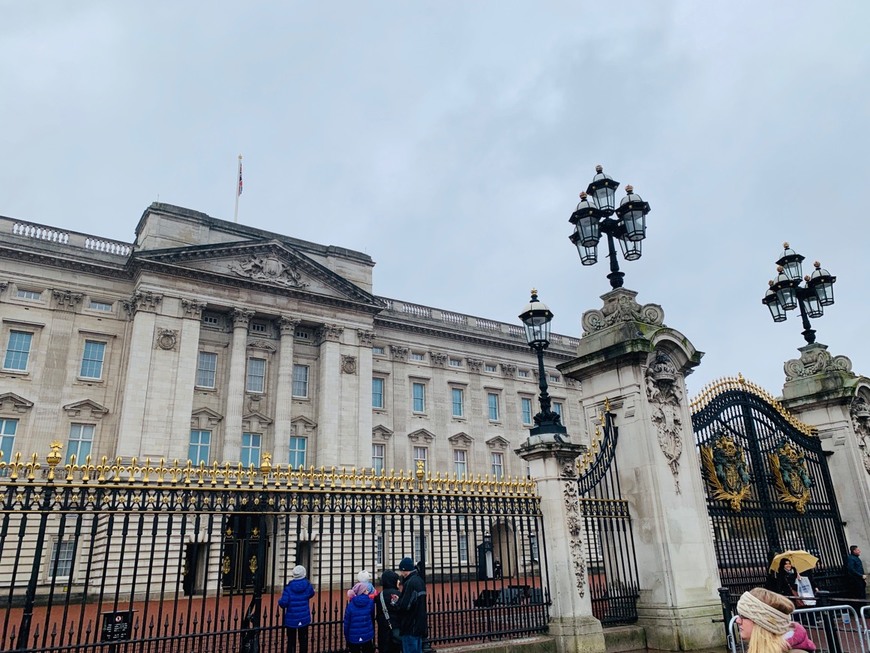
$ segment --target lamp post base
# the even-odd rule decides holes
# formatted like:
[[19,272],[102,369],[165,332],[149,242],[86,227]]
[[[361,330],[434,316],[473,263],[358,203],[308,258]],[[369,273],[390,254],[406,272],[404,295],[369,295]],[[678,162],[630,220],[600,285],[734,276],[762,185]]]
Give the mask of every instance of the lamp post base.
[[623,285],[624,273],[620,271],[615,271],[608,274],[607,277],[609,279],[612,290],[613,289],[621,288]]

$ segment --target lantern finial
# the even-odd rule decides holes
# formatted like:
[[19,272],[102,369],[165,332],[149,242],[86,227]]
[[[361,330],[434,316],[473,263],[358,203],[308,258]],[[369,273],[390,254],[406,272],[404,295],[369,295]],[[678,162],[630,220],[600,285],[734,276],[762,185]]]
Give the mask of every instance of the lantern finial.
[[601,164],[597,164],[595,168],[597,173],[602,173],[603,171],[603,167]]
[[632,194],[634,189],[632,185],[628,184],[625,188],[627,194]]

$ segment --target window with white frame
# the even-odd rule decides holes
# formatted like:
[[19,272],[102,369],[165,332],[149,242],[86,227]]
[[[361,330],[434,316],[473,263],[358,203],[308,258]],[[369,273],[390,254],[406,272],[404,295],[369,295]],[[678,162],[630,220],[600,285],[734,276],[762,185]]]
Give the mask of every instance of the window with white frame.
[[502,479],[504,476],[504,454],[501,452],[491,452],[491,474],[497,479]]
[[216,375],[218,354],[211,352],[200,351],[198,355],[198,359],[196,377],[196,386],[200,388],[207,388],[212,389],[216,387]]
[[373,377],[372,382],[372,407],[378,409],[383,409],[385,406],[385,400],[384,396],[385,382],[383,378],[377,377]]
[[385,355],[385,348],[382,346],[374,346],[373,345],[372,350],[373,355],[377,356],[381,356]]
[[112,303],[90,300],[88,306],[89,310],[104,312],[111,312],[113,308],[113,304]]
[[73,423],[70,426],[67,450],[67,463],[71,463],[74,455],[76,460],[79,464],[83,464],[87,456],[91,455],[95,429],[95,425],[91,424]]
[[552,404],[552,408],[553,412],[557,414],[561,417],[563,416],[563,406],[562,402],[556,401],[555,400]]
[[561,376],[557,374],[549,373],[548,376],[550,382],[559,383]]
[[451,358],[448,359],[448,363],[450,367],[458,367],[456,368],[462,367],[462,359],[449,357]]
[[197,465],[201,463],[209,464],[211,457],[211,453],[210,449],[212,432],[209,430],[199,430],[195,429],[190,431],[188,458],[192,464]]
[[416,446],[413,448],[414,464],[413,469],[416,470],[418,462],[422,462],[424,471],[427,469],[428,447]]
[[518,376],[521,378],[528,378],[530,375],[530,371],[525,369],[522,369],[518,370]]
[[487,393],[488,420],[493,421],[498,421],[500,416],[499,409],[499,395],[496,393]]
[[266,360],[262,358],[250,357],[248,360],[246,380],[246,391],[252,393],[265,393],[266,364]]
[[537,534],[530,534],[529,539],[530,553],[532,561],[536,563],[540,560],[540,556],[538,538]]
[[422,550],[423,552],[424,539],[421,533],[415,533],[414,536],[413,546],[414,550],[414,560],[417,561],[421,560],[423,557]]
[[485,368],[485,372],[491,373],[495,373],[497,371],[497,367],[495,364],[489,363],[485,363],[484,370]]
[[80,370],[80,377],[91,379],[101,379],[106,347],[106,342],[90,340],[85,340]]
[[63,540],[55,540],[52,545],[48,571],[49,578],[57,579],[70,577],[72,572],[75,547],[75,540],[69,539]]
[[454,472],[458,478],[462,479],[466,477],[468,469],[467,462],[467,451],[462,449],[456,449],[453,451],[454,465]]
[[20,299],[24,299],[28,300],[37,301],[41,300],[42,294],[41,292],[18,288],[16,290],[15,297]]
[[423,413],[426,409],[426,389],[425,384],[416,382],[412,383],[412,411],[418,413]]
[[297,365],[293,365],[292,397],[308,398],[309,389],[309,374],[310,368],[306,365]]
[[218,314],[203,312],[201,320],[202,324],[207,327],[216,328],[220,327],[221,323],[221,318]]
[[527,397],[521,397],[521,418],[523,424],[532,424],[532,399]]
[[307,463],[307,437],[291,436],[289,440],[289,464],[294,469],[304,468]]
[[379,568],[383,568],[385,561],[384,541],[384,537],[381,533],[375,536],[375,551],[376,563]]
[[244,467],[248,467],[253,464],[257,468],[260,464],[260,456],[262,435],[258,433],[242,433],[242,440],[240,461]]
[[451,388],[452,400],[452,416],[455,418],[460,418],[464,417],[464,391],[460,388]]
[[268,331],[268,325],[263,322],[252,322],[250,328],[251,333],[266,334]]
[[12,330],[9,333],[6,352],[4,358],[3,369],[7,370],[22,371],[27,371],[33,338],[33,333],[24,331]]
[[[0,451],[3,455],[3,460],[7,462],[11,460],[13,452],[14,443],[18,422],[18,420],[10,419],[0,418]],[[8,474],[8,468],[0,470],[0,476],[4,476]]]
[[411,352],[410,359],[413,361],[424,361],[425,359],[425,354],[420,352]]
[[457,538],[458,550],[458,557],[460,564],[467,564],[469,560],[468,552],[469,554],[467,527],[467,520],[464,514],[456,517]]
[[385,465],[385,444],[375,443],[372,446],[372,468],[376,474],[380,474],[384,471]]

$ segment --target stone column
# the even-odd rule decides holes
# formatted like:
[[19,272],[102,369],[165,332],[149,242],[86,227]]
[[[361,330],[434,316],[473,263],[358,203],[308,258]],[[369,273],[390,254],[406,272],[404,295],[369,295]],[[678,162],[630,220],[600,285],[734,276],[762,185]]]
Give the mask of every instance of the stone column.
[[146,405],[148,397],[150,372],[153,350],[152,343],[155,331],[156,315],[158,308],[162,301],[162,295],[149,292],[136,291],[129,301],[122,302],[133,323],[127,353],[127,362],[116,455],[127,458],[140,455],[143,436],[143,428],[146,422]]
[[359,406],[358,463],[361,468],[370,468],[372,463],[372,430],[373,426],[372,411],[372,377],[373,373],[372,350],[375,333],[369,330],[358,329],[358,372],[359,376],[357,405]]
[[226,411],[223,453],[223,459],[232,462],[240,461],[242,421],[244,405],[247,352],[247,343],[248,325],[255,312],[244,309],[234,309],[232,313],[233,323],[233,331],[229,378],[226,402]]
[[187,460],[189,453],[189,434],[198,361],[200,331],[202,312],[206,304],[195,300],[181,299],[181,306],[183,313],[179,343],[178,365],[176,373],[176,393],[172,404],[170,444],[173,450],[163,453],[174,459]]
[[342,466],[342,455],[348,453],[340,451],[339,434],[339,415],[342,399],[341,384],[340,340],[343,333],[343,327],[332,324],[323,324],[319,330],[318,335],[320,350],[317,385],[317,419],[316,466]]
[[281,316],[278,320],[280,335],[280,346],[279,350],[274,435],[275,440],[274,461],[279,464],[287,464],[289,460],[289,439],[291,435],[292,403],[293,357],[295,330],[301,320],[285,316]]
[[684,380],[702,356],[681,333],[664,326],[661,306],[650,304],[641,307],[635,300],[636,292],[620,288],[603,295],[604,308],[585,312],[582,321],[584,333],[578,346],[578,358],[557,367],[565,376],[582,381],[584,414],[597,414],[606,399],[611,403],[621,435],[616,452],[623,498],[629,502],[635,528],[635,542],[640,581],[639,624],[645,627],[648,648],[664,650],[692,650],[723,645],[723,628],[712,620],[722,616],[717,591],[719,580],[698,457],[696,450]]
[[856,544],[870,550],[870,379],[852,373],[852,362],[846,356],[831,356],[826,345],[815,343],[799,348],[800,358],[787,361],[784,366],[786,381],[783,387],[782,405],[801,421],[816,427],[824,450],[830,452],[828,463],[841,517],[845,524],[847,544]]
[[606,649],[601,622],[593,616],[586,571],[582,523],[578,502],[578,491],[575,460],[587,448],[583,445],[556,440],[553,433],[530,438],[515,452],[529,463],[531,477],[536,481],[542,513],[543,527],[546,539],[548,567],[546,581],[551,600],[549,632],[555,639],[558,653],[602,652]]

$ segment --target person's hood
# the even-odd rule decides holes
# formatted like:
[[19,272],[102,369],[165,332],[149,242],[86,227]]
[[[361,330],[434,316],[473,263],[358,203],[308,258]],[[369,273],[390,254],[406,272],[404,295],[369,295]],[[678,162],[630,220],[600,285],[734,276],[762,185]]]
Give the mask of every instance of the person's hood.
[[304,578],[299,579],[295,579],[290,582],[288,586],[292,593],[300,594],[307,593],[309,584],[308,580]]
[[372,600],[370,596],[365,594],[361,594],[353,597],[350,601],[353,605],[357,607],[364,608],[372,605]]
[[786,637],[790,648],[795,649],[801,649],[810,652],[816,651],[816,646],[811,640],[804,626],[797,622],[793,622],[790,627],[791,637],[787,632]]
[[398,589],[399,576],[397,572],[391,570],[387,570],[382,573],[380,585],[385,589]]

